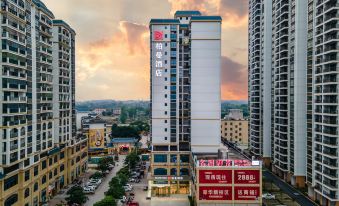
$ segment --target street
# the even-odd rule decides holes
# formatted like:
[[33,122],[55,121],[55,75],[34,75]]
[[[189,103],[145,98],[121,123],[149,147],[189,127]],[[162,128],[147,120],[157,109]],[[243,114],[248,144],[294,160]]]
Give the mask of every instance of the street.
[[316,206],[318,205],[306,197],[300,192],[296,189],[291,186],[287,183],[283,181],[278,177],[269,171],[267,170],[263,170],[263,176],[268,179],[270,180],[285,193],[293,199],[299,204],[305,206]]
[[114,169],[111,170],[109,174],[105,177],[99,187],[96,189],[95,194],[89,195],[88,196],[89,199],[88,200],[85,204],[85,206],[93,206],[94,204],[95,203],[101,200],[105,197],[105,195],[104,193],[108,190],[110,181],[123,166],[124,161],[126,157],[125,155],[119,155],[119,162],[116,162]]

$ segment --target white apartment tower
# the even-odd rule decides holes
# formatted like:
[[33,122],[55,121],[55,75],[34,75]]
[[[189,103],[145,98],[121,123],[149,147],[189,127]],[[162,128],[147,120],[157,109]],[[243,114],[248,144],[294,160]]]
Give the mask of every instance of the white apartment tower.
[[[221,114],[220,87],[221,45],[221,16],[202,16],[199,11],[176,11],[174,19],[152,19],[150,23],[151,42],[151,107],[152,175],[155,180],[165,176],[180,177],[177,183],[189,188],[189,157],[191,153],[217,154],[220,143],[220,118]],[[156,196],[168,192],[163,186],[156,181],[151,180],[149,184],[152,192],[149,196]],[[177,190],[186,194],[187,190]],[[164,166],[164,162],[171,165]],[[171,180],[168,184],[174,184]]]
[[306,61],[307,53],[307,10],[308,0],[289,1],[285,0],[266,1],[254,0],[250,2],[249,41],[249,75],[250,119],[250,143],[252,152],[256,155],[261,155],[265,161],[270,157],[274,171],[285,180],[300,187],[304,187],[306,174],[306,103],[307,65]]

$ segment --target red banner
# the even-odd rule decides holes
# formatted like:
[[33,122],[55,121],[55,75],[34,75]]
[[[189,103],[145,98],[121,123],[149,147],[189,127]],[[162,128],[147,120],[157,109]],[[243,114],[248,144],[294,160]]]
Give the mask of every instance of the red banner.
[[260,184],[260,170],[234,170],[234,183],[237,184]]
[[199,183],[202,184],[206,184],[204,183],[210,184],[208,183],[221,184],[232,184],[232,170],[199,170]]
[[227,187],[223,186],[200,186],[199,189],[199,200],[232,200],[232,188],[231,186]]
[[234,166],[251,166],[252,164],[252,162],[248,160],[234,160]]
[[234,189],[235,194],[234,196],[235,200],[258,200],[260,196],[260,187],[243,187],[235,186]]

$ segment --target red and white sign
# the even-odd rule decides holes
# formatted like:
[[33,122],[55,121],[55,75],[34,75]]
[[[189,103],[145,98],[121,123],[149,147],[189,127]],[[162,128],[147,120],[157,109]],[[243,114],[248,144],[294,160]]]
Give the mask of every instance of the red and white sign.
[[154,40],[158,41],[163,40],[163,31],[154,31]]
[[199,200],[232,200],[232,187],[230,186],[227,187],[223,186],[200,186],[199,189]]
[[248,160],[234,160],[234,166],[252,166],[252,162]]
[[234,170],[234,183],[237,184],[260,184],[260,170]]
[[217,160],[199,160],[198,164],[200,165],[198,166],[232,166],[232,160],[224,160],[221,159]]
[[234,189],[235,194],[234,196],[235,200],[246,200],[258,200],[260,196],[260,187],[245,187],[235,186]]
[[202,184],[211,184],[209,183],[218,184],[232,184],[232,170],[199,170],[199,183]]

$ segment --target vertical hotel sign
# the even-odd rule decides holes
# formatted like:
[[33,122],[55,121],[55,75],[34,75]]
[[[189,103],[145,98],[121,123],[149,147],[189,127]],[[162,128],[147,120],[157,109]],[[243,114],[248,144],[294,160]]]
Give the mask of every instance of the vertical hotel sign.
[[154,31],[153,34],[153,40],[156,41],[155,44],[155,76],[160,77],[162,76],[163,68],[163,43],[160,41],[163,41],[164,35],[163,31]]

